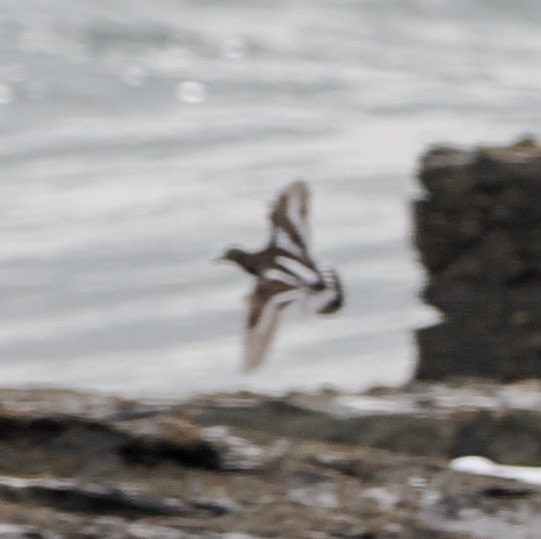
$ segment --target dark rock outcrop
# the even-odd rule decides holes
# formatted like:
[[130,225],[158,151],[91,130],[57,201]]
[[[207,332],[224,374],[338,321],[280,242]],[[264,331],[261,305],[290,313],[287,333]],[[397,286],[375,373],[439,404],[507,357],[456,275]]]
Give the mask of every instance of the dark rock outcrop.
[[425,197],[414,204],[415,233],[414,240],[428,274],[428,283],[423,294],[425,301],[439,309],[443,315],[442,323],[417,331],[420,359],[415,377],[419,379],[441,379],[451,376],[476,376],[506,381],[541,376],[541,148],[531,140],[526,139],[513,146],[502,148],[486,148],[467,151],[447,148],[432,149],[423,158],[419,179],[426,191]]

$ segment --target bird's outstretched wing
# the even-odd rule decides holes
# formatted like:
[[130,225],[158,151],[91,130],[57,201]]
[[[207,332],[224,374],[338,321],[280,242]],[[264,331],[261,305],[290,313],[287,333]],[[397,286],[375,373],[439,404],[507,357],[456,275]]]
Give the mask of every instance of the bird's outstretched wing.
[[249,299],[249,311],[247,321],[243,367],[244,373],[253,370],[262,363],[276,330],[281,312],[302,295],[302,291],[298,288],[279,281],[271,281],[264,279],[259,279],[253,292]]
[[308,257],[309,233],[308,221],[309,203],[309,194],[307,184],[302,180],[297,180],[288,185],[279,195],[274,204],[270,215],[270,219],[272,227],[271,238],[271,245],[283,250],[292,255],[299,258]]

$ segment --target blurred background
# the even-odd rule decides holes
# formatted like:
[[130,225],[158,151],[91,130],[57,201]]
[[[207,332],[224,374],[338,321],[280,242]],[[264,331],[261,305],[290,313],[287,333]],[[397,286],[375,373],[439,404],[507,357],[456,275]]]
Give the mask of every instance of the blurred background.
[[[539,135],[541,128],[541,4],[533,0],[500,1],[438,0],[129,0],[0,0],[0,385],[56,386],[117,391],[127,394],[185,396],[199,391],[246,389],[276,391],[327,386],[349,389],[404,382],[412,372],[416,353],[411,331],[438,318],[417,299],[424,275],[411,245],[410,201],[421,194],[414,180],[419,156],[433,143],[507,143],[525,133]],[[257,249],[266,241],[268,205],[278,190],[298,175],[308,179],[312,188],[313,253],[316,259],[337,266],[345,283],[348,305],[333,318],[306,317],[299,308],[288,313],[266,364],[250,378],[239,374],[245,297],[253,283],[235,267],[212,262],[232,242]]]

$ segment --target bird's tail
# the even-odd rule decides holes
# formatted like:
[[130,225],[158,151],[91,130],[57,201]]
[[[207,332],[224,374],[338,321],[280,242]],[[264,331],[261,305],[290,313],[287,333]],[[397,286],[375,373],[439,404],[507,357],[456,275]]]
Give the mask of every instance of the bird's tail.
[[317,294],[318,298],[318,303],[317,312],[320,314],[330,314],[335,312],[343,306],[344,300],[343,286],[335,269],[333,268],[325,268],[321,273],[325,286],[323,290]]

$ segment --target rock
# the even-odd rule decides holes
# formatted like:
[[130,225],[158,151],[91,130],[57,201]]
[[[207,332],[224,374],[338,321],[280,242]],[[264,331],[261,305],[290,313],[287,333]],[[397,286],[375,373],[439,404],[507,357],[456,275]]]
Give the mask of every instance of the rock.
[[210,503],[203,507],[195,506],[193,512],[175,499],[161,499],[149,497],[123,487],[97,484],[80,485],[72,481],[13,478],[2,477],[0,481],[0,498],[11,501],[46,504],[59,510],[95,514],[108,514],[119,515],[128,517],[139,516],[181,515],[198,514],[202,511],[207,515],[215,512]]
[[[62,415],[45,416],[38,414],[7,414],[0,417],[0,441],[8,447],[13,443],[19,446],[37,447],[44,461],[63,465],[82,466],[88,461],[95,461],[100,459],[123,458],[127,464],[134,465],[140,464],[153,465],[169,460],[188,467],[209,468],[217,468],[221,466],[220,456],[217,450],[203,439],[194,437],[192,433],[183,441],[176,431],[171,439],[163,433],[159,434],[156,425],[150,433],[140,434],[137,425],[120,425],[116,423],[87,418]],[[39,470],[39,459],[35,459],[36,472],[50,471],[46,468]],[[48,455],[55,455],[54,459],[48,461]]]
[[32,527],[26,526],[22,526],[0,522],[0,539],[60,539],[58,535],[44,532]]
[[[451,468],[448,458],[475,449],[492,459],[505,458],[509,464],[539,463],[541,392],[537,383],[506,386],[471,381],[452,385],[417,383],[398,389],[380,389],[356,396],[327,392],[270,398],[258,395],[219,395],[195,398],[188,402],[129,402],[104,396],[68,392],[26,391],[0,391],[0,538],[78,539],[123,538],[217,539],[283,537],[290,539],[376,538],[382,539],[482,539],[489,528],[493,539],[507,539],[520,529],[523,536],[534,536],[540,522],[541,492],[535,485]],[[198,445],[214,456],[209,461],[184,450]],[[121,449],[131,445],[137,458],[128,459]]]
[[415,378],[436,380],[456,376],[475,376],[507,381],[541,376],[541,148],[529,138],[509,147],[462,150],[447,148],[433,148],[423,158],[419,179],[425,190],[425,196],[414,204],[414,241],[428,275],[428,282],[423,293],[423,299],[443,312],[443,321],[437,325],[419,330],[417,334],[419,357]]
[[[541,389],[538,383],[503,386],[471,381],[462,385],[426,384],[417,383],[398,389],[379,390],[376,394],[346,395],[317,394],[313,396],[293,395],[280,398],[249,398],[224,405],[221,398],[204,402],[195,401],[186,408],[194,422],[205,425],[218,424],[290,438],[318,440],[332,443],[353,444],[420,456],[452,458],[473,454],[482,455],[502,463],[521,465],[541,465]],[[359,461],[338,461],[331,455],[320,454],[319,466],[328,466],[347,474],[370,479],[370,469],[359,468]]]

